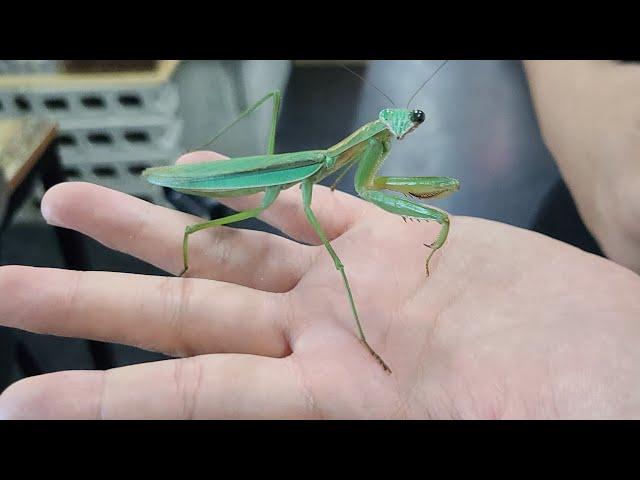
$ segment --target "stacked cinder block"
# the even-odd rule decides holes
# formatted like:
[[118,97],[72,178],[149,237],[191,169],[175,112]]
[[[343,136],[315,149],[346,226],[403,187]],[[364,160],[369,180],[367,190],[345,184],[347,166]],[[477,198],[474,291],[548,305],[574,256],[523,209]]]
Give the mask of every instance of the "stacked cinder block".
[[[59,152],[69,180],[80,180],[107,186],[161,205],[168,205],[161,188],[151,185],[139,177],[140,172],[146,167],[171,164],[183,150],[182,139],[183,121],[180,112],[180,100],[173,76],[178,61],[159,61],[154,70],[129,72],[124,71],[76,73],[52,72],[54,61],[31,61],[41,63],[27,67],[23,61],[0,61],[0,118],[28,115],[52,117],[59,123]],[[40,215],[35,208],[44,192],[35,190],[30,209],[24,209],[19,218],[26,220]]]

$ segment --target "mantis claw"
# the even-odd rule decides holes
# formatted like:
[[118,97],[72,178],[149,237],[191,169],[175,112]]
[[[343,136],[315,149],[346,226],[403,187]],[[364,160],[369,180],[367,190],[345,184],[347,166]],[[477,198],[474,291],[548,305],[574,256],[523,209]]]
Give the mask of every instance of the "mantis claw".
[[391,374],[392,372],[390,368],[384,361],[363,338],[361,341],[370,353],[378,362],[381,365],[385,372]]

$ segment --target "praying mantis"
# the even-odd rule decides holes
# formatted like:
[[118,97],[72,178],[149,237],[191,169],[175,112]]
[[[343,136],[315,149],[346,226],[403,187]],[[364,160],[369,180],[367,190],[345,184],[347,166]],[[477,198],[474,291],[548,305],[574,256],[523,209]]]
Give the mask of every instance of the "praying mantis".
[[[141,173],[150,183],[188,194],[218,198],[242,196],[265,192],[260,206],[224,217],[187,226],[183,238],[183,277],[189,268],[188,253],[188,242],[190,235],[205,229],[257,217],[273,204],[280,192],[297,184],[301,186],[302,204],[306,217],[331,257],[342,278],[361,342],[388,374],[392,370],[369,344],[364,333],[343,264],[324,232],[311,207],[313,186],[330,175],[339,172],[332,189],[352,166],[357,166],[355,177],[355,190],[361,198],[389,212],[409,219],[434,221],[442,225],[435,241],[427,246],[430,250],[425,263],[426,275],[429,276],[429,263],[434,253],[443,246],[448,236],[450,221],[447,213],[411,200],[409,196],[424,199],[442,198],[460,189],[458,180],[447,177],[399,177],[377,176],[377,172],[389,154],[392,140],[402,140],[426,120],[422,110],[410,110],[408,106],[422,88],[443,67],[444,62],[422,85],[407,104],[407,108],[384,108],[377,119],[366,124],[338,143],[324,150],[314,150],[278,154],[274,153],[276,131],[281,99],[280,91],[270,92],[243,112],[214,138],[212,142],[267,101],[273,99],[272,117],[267,151],[265,155],[232,158],[221,161],[149,168]],[[404,194],[406,198],[388,194],[385,190]]]

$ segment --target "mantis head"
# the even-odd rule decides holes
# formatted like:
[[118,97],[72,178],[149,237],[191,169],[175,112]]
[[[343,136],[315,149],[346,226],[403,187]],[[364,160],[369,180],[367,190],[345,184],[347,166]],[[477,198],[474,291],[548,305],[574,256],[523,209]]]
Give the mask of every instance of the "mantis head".
[[384,109],[379,113],[379,118],[386,126],[389,131],[399,140],[403,139],[406,135],[414,130],[425,121],[425,115],[423,111],[419,110],[397,109]]

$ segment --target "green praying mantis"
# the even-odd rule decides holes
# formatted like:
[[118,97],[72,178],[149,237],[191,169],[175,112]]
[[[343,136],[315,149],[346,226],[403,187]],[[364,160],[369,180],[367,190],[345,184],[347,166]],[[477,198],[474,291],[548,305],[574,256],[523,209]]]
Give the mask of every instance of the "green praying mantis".
[[[343,264],[327,238],[311,207],[313,185],[332,174],[340,172],[332,186],[332,190],[351,167],[357,165],[355,176],[355,190],[361,198],[387,211],[410,219],[434,221],[442,226],[435,241],[427,246],[431,250],[426,259],[426,275],[429,276],[429,262],[436,251],[442,247],[448,236],[450,222],[447,213],[411,200],[409,196],[424,199],[442,198],[460,189],[458,180],[446,177],[393,177],[376,175],[390,151],[392,139],[402,140],[425,121],[424,111],[407,109],[412,99],[442,67],[444,62],[422,85],[411,98],[406,108],[385,108],[379,114],[378,119],[366,124],[338,143],[324,150],[315,150],[278,154],[274,153],[276,130],[281,101],[280,91],[270,92],[242,113],[215,137],[212,142],[268,100],[273,99],[272,119],[267,153],[263,155],[235,158],[219,161],[148,168],[142,174],[150,183],[188,194],[218,198],[242,196],[265,192],[260,206],[224,217],[187,226],[183,238],[183,276],[189,268],[188,253],[188,242],[190,235],[207,228],[228,224],[256,217],[272,205],[282,190],[300,184],[303,208],[308,220],[331,257],[342,278],[361,341],[367,349],[386,371],[391,373],[391,369],[370,345],[366,339]],[[388,194],[385,190],[404,194],[406,198]]]

